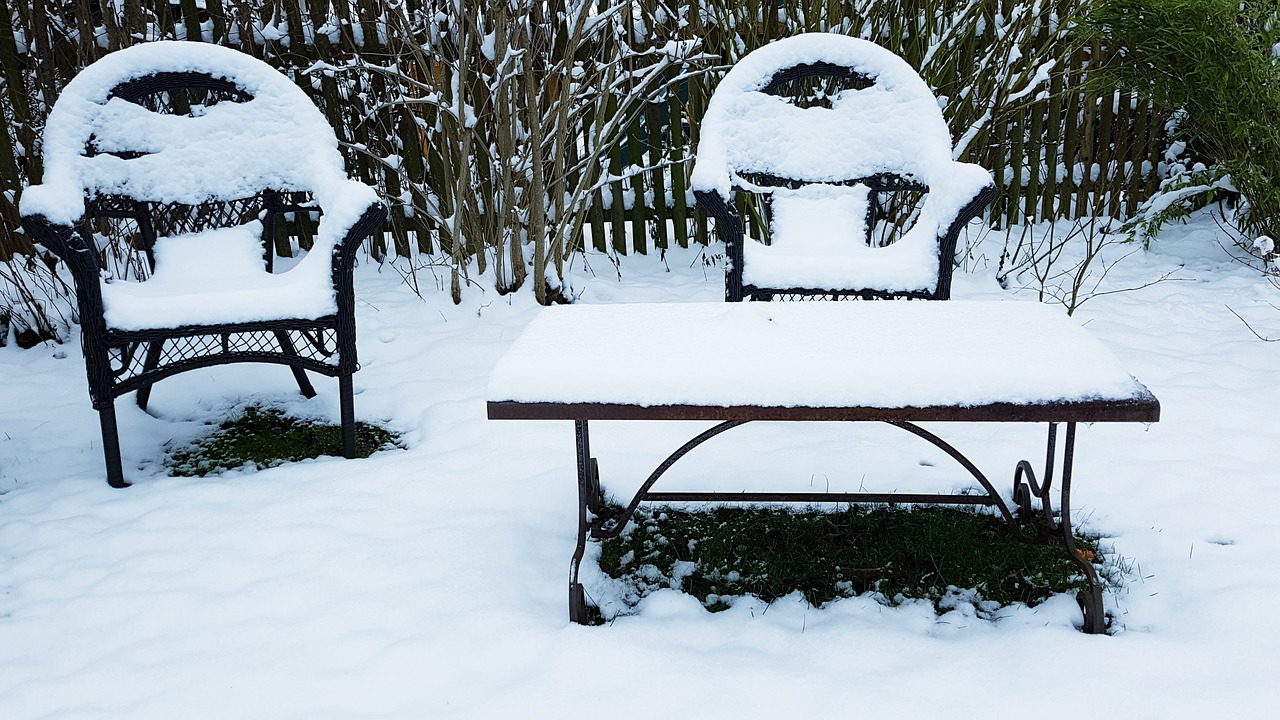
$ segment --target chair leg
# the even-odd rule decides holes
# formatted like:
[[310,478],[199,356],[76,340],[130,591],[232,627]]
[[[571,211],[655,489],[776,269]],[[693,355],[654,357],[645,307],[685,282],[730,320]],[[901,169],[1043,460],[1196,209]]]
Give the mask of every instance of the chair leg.
[[[305,372],[300,365],[291,364],[290,368],[300,389],[301,394],[308,399],[315,396],[316,392]],[[292,358],[298,358],[299,356],[286,331],[277,329],[274,333],[282,353]]]
[[124,479],[123,475],[117,423],[114,405],[112,404],[99,411],[108,484],[114,488],[123,488],[131,486]]
[[[145,374],[153,370],[158,366],[163,347],[165,341],[161,339],[149,343],[142,374]],[[153,383],[147,383],[138,390],[136,396],[136,405],[145,412],[148,405]]]
[[343,441],[343,452],[345,458],[356,458],[356,444],[352,376],[348,374],[339,375],[341,417]]

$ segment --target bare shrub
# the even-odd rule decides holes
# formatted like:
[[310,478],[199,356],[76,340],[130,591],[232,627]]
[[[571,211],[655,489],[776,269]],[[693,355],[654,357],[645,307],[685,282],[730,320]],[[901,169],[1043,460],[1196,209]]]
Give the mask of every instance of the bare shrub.
[[456,301],[473,265],[479,273],[492,272],[499,292],[513,292],[531,277],[535,295],[542,304],[566,300],[571,293],[563,284],[565,261],[582,249],[584,220],[600,187],[661,168],[634,163],[620,174],[609,172],[609,158],[647,103],[664,101],[671,89],[701,73],[695,41],[662,40],[662,19],[628,2],[597,3],[584,0],[555,3],[445,0],[436,15],[396,15],[389,20],[388,36],[396,39],[385,62],[373,63],[367,55],[355,60],[346,70],[379,75],[389,84],[389,98],[373,110],[368,122],[391,123],[395,112],[408,109],[416,119],[427,157],[427,175],[413,178],[399,158],[386,158],[389,167],[401,169],[400,184],[412,191],[401,198],[438,227],[451,260],[450,285]]

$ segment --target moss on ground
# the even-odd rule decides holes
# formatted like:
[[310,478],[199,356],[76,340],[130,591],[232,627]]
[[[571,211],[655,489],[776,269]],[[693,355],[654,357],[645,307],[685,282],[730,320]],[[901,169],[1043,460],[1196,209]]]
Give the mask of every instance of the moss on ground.
[[[241,416],[226,421],[211,433],[187,445],[169,449],[164,464],[172,475],[189,477],[206,475],[249,466],[261,469],[324,455],[342,456],[341,427],[287,416],[280,409],[248,407]],[[358,457],[367,457],[377,451],[397,444],[398,436],[382,428],[362,422],[356,422],[356,453]]]
[[[918,597],[940,603],[960,589],[968,590],[989,609],[1018,602],[1033,606],[1055,595],[1085,589],[1088,584],[1059,542],[1022,542],[998,517],[968,509],[940,507],[855,507],[835,512],[750,508],[722,508],[704,512],[641,509],[622,537],[603,541],[600,567],[608,575],[624,582],[635,600],[656,589],[670,586],[695,596],[713,611],[727,608],[725,599],[748,594],[769,602],[799,590],[813,606],[864,593],[877,593],[890,603]],[[1077,537],[1078,546],[1091,557],[1098,552],[1096,538]]]

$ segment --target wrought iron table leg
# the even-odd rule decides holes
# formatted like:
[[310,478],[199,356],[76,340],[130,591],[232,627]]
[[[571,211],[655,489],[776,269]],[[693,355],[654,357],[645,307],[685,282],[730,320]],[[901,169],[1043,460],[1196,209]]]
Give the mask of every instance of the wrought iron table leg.
[[[605,539],[619,535],[643,499],[671,498],[688,499],[714,493],[650,493],[650,488],[671,465],[690,450],[710,438],[748,421],[725,421],[705,431],[671,454],[649,477],[620,517],[602,524],[597,516],[603,505],[597,462],[591,457],[587,420],[575,420],[578,487],[578,536],[571,563],[569,588],[570,622],[585,624],[587,607],[584,588],[579,581],[579,573],[588,537]],[[1076,595],[1085,619],[1082,631],[1089,634],[1105,633],[1105,622],[1101,581],[1091,562],[1076,547],[1070,517],[1070,497],[1076,429],[1077,423],[1069,422],[1066,427],[1060,493],[1060,519],[1055,521],[1050,498],[1055,467],[1058,423],[1049,423],[1043,484],[1039,482],[1030,463],[1025,460],[1018,462],[1014,479],[1014,499],[1023,518],[1030,517],[1033,497],[1040,500],[1043,517],[1042,527],[1049,534],[1060,534],[1070,560],[1081,570],[1090,586]],[[973,474],[983,486],[991,500],[980,504],[994,505],[1019,537],[1028,541],[1035,541],[1019,529],[1010,511],[993,487],[969,460],[935,436],[910,423],[889,422],[919,436],[944,450]],[[954,499],[943,496],[930,496],[916,502],[944,502]],[[749,495],[737,494],[734,499],[745,499]]]
[[583,559],[590,526],[590,514],[593,504],[598,510],[599,504],[599,484],[598,475],[595,471],[595,461],[590,456],[588,425],[587,420],[575,420],[578,488],[578,532],[575,549],[571,562],[569,584],[569,618],[572,623],[587,624],[585,591],[579,580],[580,565]]
[[1050,423],[1046,448],[1046,457],[1043,483],[1039,482],[1030,463],[1025,460],[1019,462],[1014,476],[1014,497],[1023,518],[1028,520],[1033,512],[1032,499],[1037,499],[1041,502],[1042,526],[1047,533],[1060,535],[1070,561],[1079,568],[1090,587],[1077,593],[1077,599],[1084,617],[1083,632],[1090,634],[1105,633],[1105,613],[1102,600],[1102,583],[1093,565],[1076,547],[1071,520],[1070,492],[1073,473],[1074,448],[1077,423],[1067,423],[1063,451],[1061,485],[1059,492],[1059,520],[1053,517],[1051,498],[1057,439],[1058,423]]
[[1102,634],[1106,631],[1101,581],[1091,562],[1080,552],[1075,543],[1071,522],[1070,494],[1073,471],[1073,463],[1076,422],[1067,423],[1063,456],[1061,497],[1060,502],[1061,515],[1060,526],[1064,542],[1070,558],[1083,572],[1089,584],[1089,588],[1078,593],[1077,600],[1084,616],[1083,632],[1090,634]]
[[[1036,474],[1030,462],[1023,460],[1019,462],[1015,471],[1013,494],[1021,519],[1030,521],[1033,513],[1032,498],[1040,499],[1041,504],[1042,524],[1050,532],[1058,532],[1058,525],[1053,517],[1050,496],[1056,461],[1057,431],[1058,423],[1051,421],[1048,425],[1048,435],[1046,445],[1046,456],[1044,468],[1043,483],[1037,481]],[[1074,430],[1070,435],[1074,440]]]

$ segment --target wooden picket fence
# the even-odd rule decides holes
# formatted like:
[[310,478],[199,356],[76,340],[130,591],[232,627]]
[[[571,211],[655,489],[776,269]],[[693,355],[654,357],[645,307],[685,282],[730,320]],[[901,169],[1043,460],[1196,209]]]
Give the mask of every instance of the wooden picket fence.
[[[1028,28],[1022,56],[1059,50],[1053,24],[1088,0],[968,0],[968,18],[979,18],[944,62],[930,64],[930,23],[947,23],[946,8],[964,3],[914,0],[636,0],[650,18],[663,2],[667,25],[646,30],[674,38],[701,38],[704,49],[729,61],[771,39],[806,30],[835,30],[874,39],[920,67],[938,94],[952,99],[946,111],[958,138],[984,111],[990,116],[963,157],[993,170],[1000,193],[987,218],[997,226],[1033,220],[1087,216],[1127,217],[1158,185],[1164,113],[1130,92],[1100,97],[1087,93],[1080,79],[1105,55],[1100,48],[1079,48],[1027,97],[987,103],[962,100],[981,78],[975,67],[1001,68],[986,53],[1016,19]],[[401,183],[401,175],[376,158],[396,155],[410,176],[428,178],[427,148],[409,110],[397,109],[391,134],[366,119],[389,94],[385,79],[348,73],[302,72],[314,66],[340,66],[358,54],[367,60],[394,57],[385,19],[390,12],[433,13],[446,5],[439,0],[204,0],[119,0],[115,2],[34,0],[9,6],[0,15],[0,106],[9,132],[0,132],[0,261],[29,247],[20,232],[16,206],[23,185],[41,179],[38,137],[45,114],[63,85],[84,65],[123,46],[159,39],[201,40],[233,46],[264,59],[291,75],[328,117],[348,151],[348,168],[392,198],[393,210],[386,229],[392,245],[371,248],[376,255],[389,251],[404,256],[440,250],[441,238]],[[665,166],[612,183],[598,194],[588,220],[587,242],[598,249],[627,253],[708,240],[708,220],[693,202],[687,181],[700,118],[720,72],[714,72],[649,105],[618,147],[608,149],[611,175],[622,176],[628,166]],[[1026,22],[1027,12],[1042,19]]]

